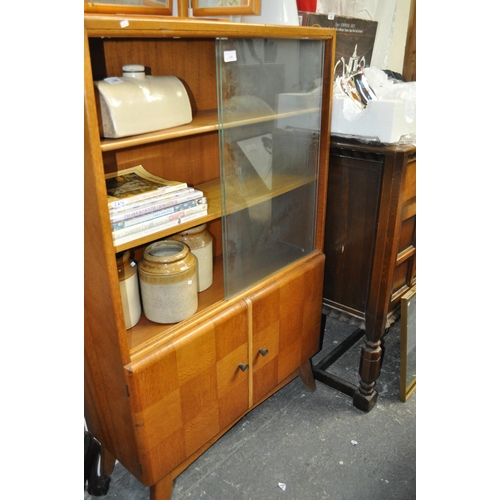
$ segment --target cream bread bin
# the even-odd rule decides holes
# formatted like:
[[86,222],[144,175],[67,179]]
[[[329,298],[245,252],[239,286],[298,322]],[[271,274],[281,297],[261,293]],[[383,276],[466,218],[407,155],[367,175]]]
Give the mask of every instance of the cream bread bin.
[[110,77],[95,83],[100,99],[102,126],[102,135],[107,138],[116,138],[145,133],[186,124],[192,121],[192,111],[188,95],[182,82],[176,76],[150,76],[145,74],[145,66],[138,64],[130,64],[122,67],[123,73],[121,77]]

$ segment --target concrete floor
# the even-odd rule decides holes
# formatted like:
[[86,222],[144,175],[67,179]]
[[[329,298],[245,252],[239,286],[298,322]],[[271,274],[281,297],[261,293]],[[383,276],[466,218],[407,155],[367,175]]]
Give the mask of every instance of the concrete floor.
[[[399,400],[400,326],[398,321],[390,329],[385,341],[385,352],[381,374],[376,387],[379,393],[377,405],[371,412],[365,413],[353,407],[351,398],[317,381],[316,392],[309,392],[298,377],[247,415],[188,468],[175,480],[171,500],[409,500],[416,499],[416,391],[405,404]],[[144,487],[117,462],[106,498],[124,500],[149,500],[149,488]],[[357,328],[329,317],[326,326],[323,350],[312,360],[316,363],[333,347]],[[327,370],[357,385],[357,373],[361,341]],[[85,491],[84,500],[94,499]]]

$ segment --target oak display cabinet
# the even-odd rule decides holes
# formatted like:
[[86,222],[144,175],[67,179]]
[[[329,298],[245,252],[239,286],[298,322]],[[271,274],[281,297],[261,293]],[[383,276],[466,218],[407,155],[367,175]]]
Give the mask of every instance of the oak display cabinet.
[[[314,388],[310,359],[319,349],[325,256],[323,252],[332,93],[332,58],[335,48],[335,31],[311,28],[239,24],[160,17],[87,14],[85,20],[85,419],[89,430],[103,446],[102,472],[108,475],[117,459],[150,490],[152,499],[169,499],[173,479],[249,411],[299,374],[310,390]],[[137,262],[147,244],[205,222],[214,240],[214,277],[212,286],[199,294],[198,312],[178,324],[155,324],[142,316],[137,325],[126,331],[120,295],[115,253],[129,249]],[[208,214],[199,219],[117,247],[113,246],[104,175],[140,164],[154,174],[201,189],[208,198]],[[143,64],[152,75],[175,75],[186,85],[193,111],[193,122],[179,127],[118,139],[104,139],[99,136],[99,118],[93,81],[120,75],[123,64]]]

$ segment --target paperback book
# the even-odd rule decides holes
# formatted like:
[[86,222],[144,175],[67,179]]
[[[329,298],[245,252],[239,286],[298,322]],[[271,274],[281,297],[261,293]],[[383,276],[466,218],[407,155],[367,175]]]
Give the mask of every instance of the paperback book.
[[121,236],[117,239],[114,234],[114,246],[116,247],[133,241],[140,238],[151,235],[163,230],[171,228],[184,223],[189,222],[207,215],[208,211],[208,205],[200,205],[201,210],[169,221],[163,221],[161,224],[152,226],[127,235]]
[[171,193],[179,190],[189,188],[185,182],[167,180],[152,174],[145,169],[141,164],[134,167],[105,175],[108,198],[108,207],[110,208],[123,206],[142,200],[154,197],[160,194]]
[[191,202],[200,203],[200,199],[204,197],[204,194],[201,190],[193,190],[182,196],[170,197],[155,199],[156,201],[118,213],[110,214],[110,220],[113,228],[117,224],[144,215],[186,203]]
[[113,223],[112,224],[112,231],[115,231],[130,227],[161,217],[172,215],[175,217],[177,213],[202,205],[207,204],[207,198],[202,196],[202,197],[173,205],[158,209],[153,209],[142,214]]
[[136,216],[151,210],[155,207],[165,208],[186,201],[204,196],[203,192],[192,187],[179,190],[172,193],[161,194],[158,196],[141,200],[136,202],[119,207],[112,208],[109,210],[111,223]]

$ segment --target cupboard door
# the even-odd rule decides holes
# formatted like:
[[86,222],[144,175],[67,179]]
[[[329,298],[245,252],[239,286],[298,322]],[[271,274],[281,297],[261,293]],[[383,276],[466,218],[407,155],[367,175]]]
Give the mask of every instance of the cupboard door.
[[[165,346],[159,348],[152,358],[132,363],[128,366],[129,388],[136,433],[141,455],[140,459],[144,477],[140,478],[146,484],[153,484],[198,450],[229,425],[234,422],[248,410],[249,394],[248,371],[244,365],[248,365],[248,330],[247,307],[245,301],[239,301],[222,312],[177,336]],[[240,363],[246,371],[239,368]]]
[[363,316],[367,307],[377,231],[377,220],[383,174],[383,157],[372,155],[369,162],[362,158],[355,158],[353,153],[347,154],[342,151],[332,147],[329,170],[327,208],[325,234],[325,253],[328,258],[324,280],[324,294],[325,302],[333,306],[340,305],[356,316]]
[[324,254],[320,254],[295,268],[259,291],[250,295],[252,343],[251,362],[253,367],[252,394],[253,404],[257,403],[277,385],[318,352],[321,322],[322,294],[322,287],[324,267]]

